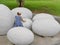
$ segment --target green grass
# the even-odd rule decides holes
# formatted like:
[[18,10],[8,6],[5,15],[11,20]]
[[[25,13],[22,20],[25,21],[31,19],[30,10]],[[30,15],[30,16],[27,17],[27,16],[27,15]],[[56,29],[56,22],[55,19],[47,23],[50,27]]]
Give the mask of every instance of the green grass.
[[[32,10],[37,10],[41,12],[45,12],[50,13],[56,15],[60,15],[60,1],[33,1],[35,2],[31,1],[25,1],[25,7],[26,7]],[[30,5],[30,3],[31,3],[31,4]]]
[[[25,0],[24,7],[26,7],[33,11],[42,12],[44,12],[52,14],[59,16],[60,16],[60,0]],[[6,5],[11,9],[12,9],[18,6],[16,2],[16,0],[0,0],[0,5],[2,3]]]
[[17,5],[16,0],[0,0],[0,4],[5,4],[6,5],[11,9],[17,7]]
[[25,0],[28,1],[54,1],[52,0]]

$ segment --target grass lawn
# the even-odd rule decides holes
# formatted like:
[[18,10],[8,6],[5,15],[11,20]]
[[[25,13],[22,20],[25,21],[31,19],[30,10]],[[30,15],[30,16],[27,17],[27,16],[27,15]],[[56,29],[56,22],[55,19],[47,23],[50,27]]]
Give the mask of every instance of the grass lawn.
[[16,0],[0,0],[0,4],[5,4],[6,5],[11,9],[17,7],[17,5]]
[[41,12],[45,12],[56,15],[60,16],[60,1],[59,0],[55,1],[57,0],[47,0],[49,1],[45,0],[44,1],[40,0],[41,1],[25,1],[25,7],[29,8],[30,9],[35,11],[36,10],[40,11]]
[[[60,16],[60,0],[25,0],[24,7],[26,7],[32,10],[32,11],[43,12],[49,13],[52,14],[59,16]],[[1,0],[3,1],[0,0],[0,3],[2,3],[6,5],[11,9],[17,7],[17,5],[16,0]]]

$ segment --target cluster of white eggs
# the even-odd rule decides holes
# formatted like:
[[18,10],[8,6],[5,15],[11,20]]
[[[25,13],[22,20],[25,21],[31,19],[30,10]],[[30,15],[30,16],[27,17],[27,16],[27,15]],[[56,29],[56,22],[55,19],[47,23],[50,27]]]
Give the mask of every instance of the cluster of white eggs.
[[[4,35],[7,34],[7,37],[13,43],[17,45],[27,45],[33,42],[34,39],[34,34],[32,33],[35,32],[36,34],[38,34],[38,35],[42,35],[42,36],[53,36],[56,35],[60,31],[60,24],[55,20],[54,17],[51,15],[50,14],[45,14],[45,13],[37,14],[33,17],[33,19],[32,19],[32,15],[33,15],[32,12],[28,9],[23,7],[18,7],[18,8],[15,8],[11,10],[6,6],[2,4],[0,4],[0,9],[1,11],[0,11],[0,35]],[[22,22],[24,27],[13,27],[14,24],[14,21],[15,21],[15,16],[17,15],[17,12],[20,12],[22,14],[23,19],[27,22]],[[33,32],[30,30],[32,28]],[[31,20],[32,19],[32,20]]]
[[[17,8],[12,10],[12,11],[6,6],[2,4],[0,4],[0,35],[4,35],[7,34],[8,39],[13,43],[17,45],[27,45],[33,42],[34,39],[34,35],[31,30],[30,30],[32,25],[31,17],[32,18],[32,12],[29,9],[21,7],[21,8]],[[20,12],[22,14],[23,19],[27,22],[22,22],[24,27],[15,27],[15,28],[13,28],[14,22],[15,21],[15,15],[18,15],[16,14],[17,13],[17,11]],[[15,11],[16,11],[16,12]],[[21,11],[21,12],[20,11]],[[15,13],[14,13],[15,12]]]
[[15,8],[11,10],[11,11],[15,17],[17,14],[17,12],[21,13],[22,18],[27,22],[22,22],[24,27],[29,28],[27,29],[31,29],[32,23],[31,18],[32,20],[32,13],[29,9],[22,7],[17,7],[19,8]]

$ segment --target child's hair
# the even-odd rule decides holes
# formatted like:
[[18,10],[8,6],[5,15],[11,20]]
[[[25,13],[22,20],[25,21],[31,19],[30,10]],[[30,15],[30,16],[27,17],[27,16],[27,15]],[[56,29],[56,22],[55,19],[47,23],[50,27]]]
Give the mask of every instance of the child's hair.
[[17,12],[17,15],[21,15],[21,13]]

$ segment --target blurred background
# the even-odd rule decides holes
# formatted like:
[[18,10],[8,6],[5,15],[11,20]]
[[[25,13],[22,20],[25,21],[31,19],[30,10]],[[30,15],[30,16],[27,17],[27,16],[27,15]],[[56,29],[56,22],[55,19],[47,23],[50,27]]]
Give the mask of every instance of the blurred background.
[[[40,12],[49,13],[55,15],[60,16],[60,0],[23,0],[24,3],[23,6],[30,9],[31,10],[33,11],[31,12],[38,13],[42,13]],[[0,0],[0,4],[5,4],[6,5],[11,9],[12,9],[19,6],[19,4],[17,0]]]

